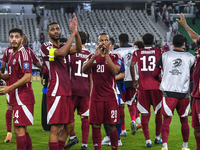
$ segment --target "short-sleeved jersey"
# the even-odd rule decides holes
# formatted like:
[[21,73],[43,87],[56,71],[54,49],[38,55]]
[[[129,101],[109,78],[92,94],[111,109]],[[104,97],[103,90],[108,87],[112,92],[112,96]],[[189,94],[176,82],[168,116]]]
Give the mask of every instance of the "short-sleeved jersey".
[[[109,70],[106,59],[100,55],[93,61],[92,68],[91,67],[92,75],[93,85],[92,89],[91,98],[92,101],[113,101],[117,100],[117,94],[116,85],[115,74],[114,76],[110,70]],[[119,65],[121,68],[121,63],[122,59],[120,55],[118,54],[110,53],[109,55],[112,60],[114,64]],[[86,62],[91,59],[91,57],[95,54],[90,54],[87,59]]]
[[45,65],[46,65],[49,72],[49,81],[47,93],[47,96],[54,96],[52,97],[59,96],[71,96],[71,89],[69,71],[69,62],[68,55],[67,55],[64,57],[56,57],[55,56],[54,61],[49,61],[50,54],[49,56],[50,49],[59,49],[65,44],[61,43],[59,47],[55,46],[53,43],[49,42],[46,43],[44,43],[41,47],[41,52],[43,61]]
[[193,97],[200,98],[200,49],[199,47],[198,53],[195,59],[195,63],[193,71],[193,90],[191,94]]
[[39,61],[36,57],[33,51],[31,51],[33,50],[27,47],[25,47],[25,48],[29,54],[31,58],[32,64],[35,64]]
[[71,75],[71,85],[72,95],[74,95],[82,97],[89,97],[90,95],[90,72],[89,70],[86,74],[82,73],[82,68],[83,64],[86,60],[90,53],[88,50],[84,49],[80,52],[72,55],[70,55]]
[[163,50],[159,48],[154,48],[148,47],[150,48],[145,47],[147,48],[137,50],[133,52],[132,60],[130,61],[138,62],[139,81],[139,89],[144,90],[158,90],[159,88],[159,83],[157,80],[156,81],[152,75],[153,72],[157,62],[163,52]]
[[4,52],[4,54],[2,60],[3,61],[6,63],[8,63],[8,61],[10,57],[10,56],[13,52],[13,48],[11,46],[7,48],[6,48]]
[[[28,53],[23,46],[18,50],[19,51],[13,54],[11,54],[8,63],[8,67],[9,81],[9,85],[11,85],[15,83],[24,76],[24,73],[32,73],[31,60],[31,59]],[[10,103],[9,104],[13,106],[14,105],[25,105],[34,104],[35,102],[33,91],[31,86],[31,82],[26,83],[26,84],[19,87],[14,90],[10,91],[7,98],[9,98]]]

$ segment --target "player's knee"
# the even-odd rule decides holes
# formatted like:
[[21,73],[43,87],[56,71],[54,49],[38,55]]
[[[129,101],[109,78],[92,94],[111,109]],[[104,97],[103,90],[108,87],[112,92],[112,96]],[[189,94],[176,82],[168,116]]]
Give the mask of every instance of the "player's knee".
[[63,125],[52,125],[51,128],[51,134],[58,135],[61,131],[63,129]]
[[200,137],[200,129],[194,129],[194,135],[198,137]]
[[24,136],[25,134],[25,127],[19,127],[15,126],[14,129],[16,136]]
[[92,124],[92,127],[95,128],[100,128],[102,126],[99,124]]
[[85,118],[88,119],[88,116],[81,116],[83,115],[80,116],[82,120],[83,119]]
[[8,105],[7,110],[12,110],[12,106]]
[[109,125],[107,124],[108,133],[109,132],[113,132],[115,129],[115,125]]

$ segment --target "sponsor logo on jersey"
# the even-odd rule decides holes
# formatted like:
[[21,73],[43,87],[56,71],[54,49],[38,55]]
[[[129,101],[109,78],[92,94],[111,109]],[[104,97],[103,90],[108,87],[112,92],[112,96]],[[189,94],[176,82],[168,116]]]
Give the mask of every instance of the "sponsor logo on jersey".
[[17,64],[16,63],[16,59],[13,60],[13,65]]
[[23,63],[24,67],[24,69],[29,69],[29,63]]
[[174,66],[173,65],[174,68],[182,65],[182,60],[180,58],[176,58],[178,59],[173,60],[173,64]]

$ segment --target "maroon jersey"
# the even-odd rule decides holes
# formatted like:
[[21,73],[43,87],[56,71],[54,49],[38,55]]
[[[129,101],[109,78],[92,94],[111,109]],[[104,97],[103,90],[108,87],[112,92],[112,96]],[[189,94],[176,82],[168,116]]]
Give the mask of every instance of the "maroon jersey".
[[8,63],[8,61],[10,57],[10,56],[13,52],[13,48],[11,46],[7,48],[6,48],[4,52],[4,54],[2,60],[3,61],[6,63]]
[[198,53],[195,60],[195,63],[193,71],[193,90],[191,94],[193,97],[200,98],[200,80],[199,82],[200,78],[200,49],[199,47]]
[[[91,98],[92,101],[115,101],[117,100],[117,96],[116,83],[115,77],[109,69],[105,58],[100,55],[93,61],[92,68],[91,67],[92,75],[93,85],[92,89]],[[115,64],[121,66],[122,59],[120,55],[113,53],[108,54],[114,63]],[[95,54],[90,54],[88,57],[87,61]]]
[[47,93],[47,96],[54,96],[52,97],[59,96],[71,96],[71,89],[69,71],[69,64],[68,55],[67,55],[64,57],[56,57],[55,56],[54,61],[49,61],[49,53],[50,49],[54,48],[55,49],[59,49],[65,44],[61,43],[59,47],[58,47],[52,44],[54,43],[48,42],[46,43],[45,43],[41,46],[42,56],[43,61],[47,67],[47,68],[49,72],[49,81]]
[[159,48],[144,48],[133,52],[132,59],[131,61],[138,62],[139,81],[139,89],[144,90],[158,90],[159,88],[159,84],[160,84],[157,80],[156,81],[152,75],[153,72],[157,62],[163,52],[163,50]]
[[[31,60],[31,59],[24,47],[21,47],[14,55],[13,52],[10,56],[8,63],[9,84],[10,85],[14,84],[16,82],[24,76],[24,73],[32,73]],[[34,104],[35,102],[33,91],[31,86],[31,82],[26,83],[26,84],[19,87],[14,90],[10,91],[8,94],[10,98],[10,105],[25,105]]]
[[32,64],[35,64],[39,61],[36,57],[33,51],[31,51],[33,50],[27,47],[25,47],[25,48],[29,54],[31,58]]
[[82,68],[83,64],[86,60],[86,59],[90,53],[88,50],[84,49],[81,52],[74,54],[70,56],[71,68],[71,85],[72,95],[74,95],[82,97],[89,97],[90,95],[90,72],[89,70],[86,74],[82,73]]

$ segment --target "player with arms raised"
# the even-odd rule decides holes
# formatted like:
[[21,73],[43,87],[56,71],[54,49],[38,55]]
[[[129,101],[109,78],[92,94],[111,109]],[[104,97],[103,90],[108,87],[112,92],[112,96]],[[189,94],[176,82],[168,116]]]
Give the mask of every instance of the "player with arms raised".
[[[44,43],[41,47],[43,60],[49,72],[49,81],[47,93],[47,123],[51,125],[51,129],[49,139],[49,150],[61,150],[64,148],[67,137],[70,134],[74,127],[74,114],[73,103],[71,97],[71,90],[69,70],[69,64],[68,55],[73,53],[80,52],[82,48],[81,45],[81,40],[77,28],[77,19],[75,13],[73,15],[73,20],[70,19],[70,28],[72,33],[70,37],[66,43],[60,43],[59,40],[61,36],[61,30],[59,25],[55,22],[49,23],[47,30],[47,34],[50,38],[50,42]],[[75,37],[75,46],[71,46],[71,45]]]
[[100,128],[103,123],[107,124],[107,126],[109,133],[111,142],[111,146],[113,150],[118,149],[118,133],[116,127],[115,129],[115,124],[119,124],[119,107],[117,103],[118,99],[116,88],[116,84],[115,75],[119,72],[121,65],[122,58],[118,54],[110,53],[109,48],[110,43],[109,38],[107,34],[103,33],[98,38],[97,48],[95,53],[89,55],[87,60],[83,67],[83,73],[85,73],[91,69],[92,71],[92,76],[93,86],[91,96],[89,120],[92,127],[92,136],[94,148],[96,150],[101,150],[101,133]]

